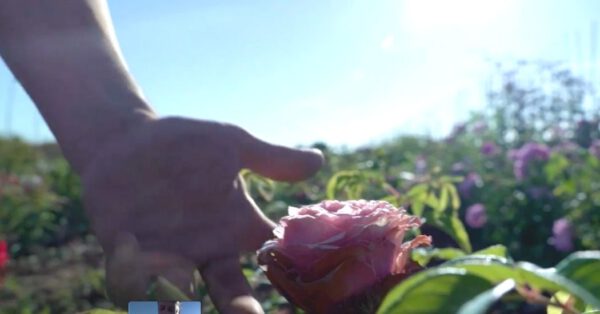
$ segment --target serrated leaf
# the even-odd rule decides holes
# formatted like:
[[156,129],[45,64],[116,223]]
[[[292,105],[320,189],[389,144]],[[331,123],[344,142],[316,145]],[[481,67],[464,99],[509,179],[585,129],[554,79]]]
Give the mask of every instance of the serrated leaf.
[[511,279],[507,279],[490,290],[484,292],[480,294],[471,300],[466,303],[459,309],[458,314],[485,314],[490,307],[497,301],[501,299],[504,295],[513,290],[516,286],[516,282]]
[[489,289],[493,286],[489,281],[460,269],[450,268],[436,268],[416,274],[407,279],[393,289],[385,298],[377,312],[379,314],[393,314],[400,313],[407,314],[420,313],[418,314],[427,313],[454,314],[465,303],[482,292]]

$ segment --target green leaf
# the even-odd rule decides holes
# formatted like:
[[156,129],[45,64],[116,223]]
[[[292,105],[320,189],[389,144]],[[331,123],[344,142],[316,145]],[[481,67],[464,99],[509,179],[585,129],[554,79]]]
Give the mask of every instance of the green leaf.
[[[559,291],[552,296],[551,301],[552,303],[568,304],[569,302],[576,301],[573,305],[575,309],[581,312],[585,311],[585,305],[577,298],[564,291]],[[547,314],[564,314],[563,308],[552,305],[548,305],[546,309]]]
[[[571,281],[582,287],[598,298],[600,298],[600,251],[583,251],[581,252],[576,252],[570,255],[558,264],[556,268],[557,273]],[[597,307],[600,307],[598,303]]]
[[333,176],[327,183],[326,194],[329,199],[341,199],[343,195],[340,195],[340,192],[345,192],[348,199],[357,199],[361,197],[364,184],[367,179],[365,175],[360,171],[340,171]]
[[507,279],[490,290],[484,292],[480,294],[471,300],[466,303],[459,309],[458,314],[485,314],[492,305],[506,294],[514,289],[516,285],[515,281],[511,279]]
[[432,208],[437,212],[440,212],[440,203],[438,199],[433,191],[430,191],[427,196],[424,202],[425,202],[426,205]]
[[491,255],[506,258],[508,258],[508,252],[507,248],[503,245],[493,245],[491,246],[477,251],[472,253],[471,255]]
[[380,314],[392,314],[401,313],[405,314],[420,313],[418,314],[427,313],[454,314],[465,303],[482,292],[491,288],[492,284],[483,278],[469,273],[461,269],[447,268],[436,268],[416,274],[407,279],[393,289],[385,298],[377,313]]
[[600,295],[595,295],[584,287],[556,272],[556,269],[543,269],[533,264],[526,262],[520,262],[518,265],[518,269],[520,273],[526,280],[530,280],[535,277],[537,279],[543,279],[554,284],[556,288],[551,290],[549,285],[548,290],[552,292],[565,291],[579,298],[588,304],[590,304],[596,307],[600,307]]
[[448,267],[465,269],[471,273],[478,275],[485,278],[494,283],[498,283],[508,279],[514,278],[516,275],[516,271],[514,270],[515,264],[511,261],[505,258],[492,255],[469,255],[464,257],[455,259],[444,263],[439,267]]
[[426,266],[430,261],[432,259],[449,260],[460,257],[465,256],[465,254],[462,250],[454,248],[431,249],[425,248],[417,248],[412,250],[412,254],[411,258],[422,266]]
[[412,214],[416,216],[423,217],[424,205],[424,203],[420,202],[413,202],[410,207]]
[[588,304],[599,307],[600,301],[592,292],[563,276],[554,269],[544,269],[527,262],[523,262],[515,263],[505,258],[494,256],[473,255],[460,258],[446,262],[441,266],[465,269],[470,273],[477,275],[490,281],[496,283],[508,279],[514,279],[520,285],[527,285],[542,291],[553,293],[560,291],[565,291],[579,298]]
[[410,198],[413,198],[420,195],[425,194],[427,193],[428,189],[429,188],[427,184],[423,183],[421,183],[414,186],[407,192],[406,196]]
[[443,184],[440,191],[439,202],[439,210],[441,211],[445,210],[448,206],[449,200],[449,193],[448,188],[444,185]]
[[569,160],[564,156],[557,154],[552,154],[550,159],[544,168],[545,174],[549,181],[555,181],[569,165]]
[[460,208],[460,197],[456,188],[454,185],[455,184],[448,183],[444,185],[446,185],[448,190],[450,194],[450,198],[451,204],[453,210],[456,211]]
[[472,249],[469,237],[463,224],[456,214],[450,215],[444,215],[436,219],[433,217],[426,217],[434,221],[432,222],[439,227],[454,239],[462,250],[468,253],[472,252]]

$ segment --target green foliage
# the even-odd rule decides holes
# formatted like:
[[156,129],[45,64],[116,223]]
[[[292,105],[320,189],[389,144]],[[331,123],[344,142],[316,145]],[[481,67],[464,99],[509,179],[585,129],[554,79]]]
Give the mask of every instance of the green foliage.
[[461,306],[482,292],[492,287],[489,281],[478,276],[470,274],[462,269],[454,268],[437,268],[413,276],[391,291],[383,302],[377,313],[382,314],[405,313],[407,314],[416,313],[449,313],[447,314],[457,313]]
[[[554,268],[545,269],[527,262],[514,262],[510,259],[492,255],[472,255],[455,258],[439,266],[421,272],[402,282],[387,295],[377,313],[454,313],[475,314],[484,313],[506,295],[511,295],[510,302],[524,302],[550,304],[555,304],[546,294],[552,295],[561,292],[566,292],[580,302],[596,308],[600,308],[600,295],[597,290],[600,285],[600,251],[574,253],[565,259]],[[575,305],[561,304],[573,310]],[[500,252],[495,247],[492,251]],[[422,294],[425,299],[419,299]]]
[[[327,163],[314,177],[299,183],[277,183],[244,170],[241,174],[247,188],[257,203],[270,218],[276,220],[287,213],[287,207],[315,203],[325,199],[381,199],[402,207],[426,220],[424,230],[440,230],[433,237],[434,248],[414,250],[412,258],[424,266],[448,261],[432,270],[447,269],[418,284],[417,292],[407,290],[402,294],[424,299],[423,291],[438,280],[449,285],[443,294],[460,293],[454,286],[466,282],[477,288],[464,299],[458,294],[455,300],[439,298],[427,306],[446,306],[464,313],[477,313],[490,306],[502,312],[519,312],[527,294],[531,297],[544,297],[545,302],[554,302],[548,294],[571,301],[580,312],[594,312],[599,293],[597,253],[577,253],[564,259],[568,253],[578,250],[600,250],[600,160],[589,148],[595,140],[600,140],[600,108],[583,109],[583,100],[589,96],[586,83],[552,64],[526,64],[522,67],[500,69],[496,78],[497,84],[488,92],[490,105],[442,139],[425,136],[404,135],[384,143],[356,149],[333,149],[322,143],[314,144],[324,152]],[[51,254],[90,234],[90,226],[82,207],[80,182],[61,156],[56,145],[33,146],[14,138],[0,139],[0,238],[6,238],[10,247],[10,273],[0,291],[0,298],[10,302],[0,304],[0,313],[70,313],[96,307],[112,309],[104,293],[100,261],[85,266],[93,269],[77,275],[80,280],[66,279],[52,283],[53,289],[37,283],[25,285],[31,275],[47,272],[48,280],[57,276],[61,265],[81,265],[87,263],[81,253]],[[267,312],[282,308],[293,311],[262,275],[251,257],[244,262],[244,272]],[[524,169],[522,178],[517,178],[515,171],[516,162],[506,155],[528,143],[544,144],[551,153],[548,160],[535,159]],[[560,250],[552,244],[554,222],[562,217],[570,222],[572,247]],[[487,219],[482,227],[467,224],[467,211],[474,204],[484,205]],[[215,313],[204,286],[197,290],[207,313]],[[495,153],[484,154],[481,150],[489,143],[495,145]],[[420,305],[411,301],[407,306],[412,309]],[[512,258],[536,263],[514,262]],[[542,268],[561,262],[553,269]],[[97,244],[86,244],[88,248],[97,248]],[[512,279],[516,288],[508,288]],[[394,307],[405,303],[393,301]],[[558,308],[550,303],[547,308]]]

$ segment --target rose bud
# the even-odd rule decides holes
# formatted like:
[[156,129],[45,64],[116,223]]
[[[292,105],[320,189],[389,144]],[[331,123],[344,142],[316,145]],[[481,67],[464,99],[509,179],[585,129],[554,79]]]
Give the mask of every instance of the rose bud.
[[258,252],[258,260],[270,281],[290,302],[309,313],[364,313],[373,312],[387,292],[400,281],[421,268],[409,258],[412,248],[431,245],[430,236],[420,235],[409,241],[404,241],[405,233],[410,229],[419,227],[422,223],[420,218],[406,214],[405,210],[396,208],[387,202],[358,200],[360,201],[324,201],[318,204],[298,208],[290,207],[288,216],[283,217],[274,232],[276,239],[267,241]]

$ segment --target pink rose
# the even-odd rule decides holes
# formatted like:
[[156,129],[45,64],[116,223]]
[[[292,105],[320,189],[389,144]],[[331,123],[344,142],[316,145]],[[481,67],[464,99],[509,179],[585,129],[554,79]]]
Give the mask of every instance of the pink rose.
[[420,235],[412,240],[404,242],[405,233],[410,229],[419,227],[422,223],[420,218],[408,215],[403,209],[399,209],[384,201],[360,201],[324,201],[319,204],[305,206],[300,208],[290,207],[288,216],[282,218],[274,232],[276,239],[267,241],[258,252],[258,258],[269,279],[290,302],[310,313],[328,313],[334,311],[371,291],[382,297],[392,285],[418,268],[410,259],[410,250],[416,247],[430,245],[431,237]]

